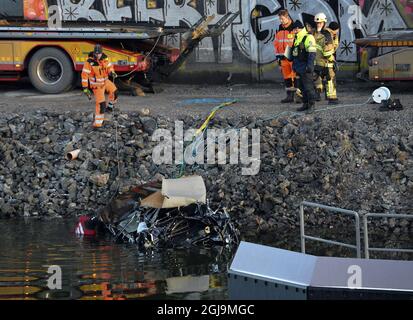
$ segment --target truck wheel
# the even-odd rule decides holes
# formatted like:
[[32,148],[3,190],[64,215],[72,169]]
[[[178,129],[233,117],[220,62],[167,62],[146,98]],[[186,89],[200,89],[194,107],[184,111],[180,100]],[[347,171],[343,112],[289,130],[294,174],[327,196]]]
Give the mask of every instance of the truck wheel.
[[35,88],[44,93],[53,94],[64,92],[69,90],[72,88],[74,77],[74,73],[72,61],[68,58],[64,52],[55,48],[43,48],[36,52],[31,59],[29,65],[29,77],[32,84]]

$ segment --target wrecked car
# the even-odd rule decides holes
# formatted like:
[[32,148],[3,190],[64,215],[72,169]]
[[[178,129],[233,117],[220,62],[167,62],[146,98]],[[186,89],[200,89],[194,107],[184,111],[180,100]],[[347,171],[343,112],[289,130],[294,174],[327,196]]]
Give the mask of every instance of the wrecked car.
[[178,179],[163,179],[162,183],[158,182],[152,182],[133,188],[127,193],[119,194],[93,216],[80,216],[75,231],[78,235],[89,235],[110,234],[114,240],[136,244],[141,249],[164,247],[165,248],[177,247],[200,246],[206,247],[219,246],[231,248],[237,246],[239,242],[239,232],[225,209],[212,210],[207,203],[206,194],[206,187],[201,176],[192,176]]

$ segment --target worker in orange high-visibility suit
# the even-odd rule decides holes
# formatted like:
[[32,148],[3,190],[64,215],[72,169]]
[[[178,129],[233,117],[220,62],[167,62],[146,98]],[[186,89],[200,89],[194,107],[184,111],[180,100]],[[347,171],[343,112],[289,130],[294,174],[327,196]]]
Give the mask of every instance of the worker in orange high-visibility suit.
[[281,103],[289,103],[294,102],[294,94],[296,90],[296,75],[292,67],[292,61],[289,61],[284,54],[288,45],[291,49],[294,45],[294,36],[292,27],[293,25],[293,21],[290,16],[287,10],[280,10],[278,14],[281,23],[275,37],[274,44],[276,56],[278,62],[281,68],[282,74],[284,79],[287,96],[285,99],[281,100]]
[[[88,59],[85,63],[82,72],[82,82],[83,92],[90,97],[91,92],[88,88],[92,89],[95,99],[96,104],[95,109],[95,118],[92,126],[96,128],[103,126],[104,116],[105,111],[111,112],[112,111],[117,100],[118,92],[114,83],[108,79],[110,75],[114,80],[116,76],[113,65],[109,61],[108,57],[103,52],[101,45],[97,44],[94,49],[94,51],[90,53]],[[109,94],[109,101],[108,106],[106,103],[105,93]]]

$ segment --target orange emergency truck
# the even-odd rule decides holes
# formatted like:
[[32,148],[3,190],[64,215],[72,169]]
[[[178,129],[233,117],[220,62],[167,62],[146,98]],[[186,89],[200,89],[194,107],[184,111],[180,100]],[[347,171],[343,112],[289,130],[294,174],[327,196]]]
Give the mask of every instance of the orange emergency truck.
[[[234,21],[238,14],[229,12],[213,26],[209,25],[213,17],[203,17],[191,28],[165,27],[148,23],[139,23],[76,21],[65,21],[61,23],[61,27],[50,27],[48,19],[47,6],[32,8],[29,3],[24,2],[24,16],[20,19],[0,19],[0,81],[17,81],[23,77],[28,76],[33,86],[43,93],[59,93],[69,90],[79,82],[79,75],[89,54],[97,43],[101,44],[105,53],[109,58],[120,78],[129,82],[136,77],[150,82],[150,75],[156,73],[167,76],[177,69],[185,60],[203,38],[211,36],[218,36]],[[164,36],[181,33],[181,38],[185,40],[179,49],[168,47],[161,43]],[[43,20],[29,20],[31,16],[43,18]]]

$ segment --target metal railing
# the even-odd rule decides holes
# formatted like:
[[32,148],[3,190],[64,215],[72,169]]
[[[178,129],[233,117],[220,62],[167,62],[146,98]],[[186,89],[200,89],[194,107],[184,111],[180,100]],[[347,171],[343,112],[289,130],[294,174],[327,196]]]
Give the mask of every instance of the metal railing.
[[[333,207],[314,203],[303,201],[300,206],[300,227],[301,245],[301,249],[302,253],[305,253],[305,243],[306,239],[308,240],[317,241],[333,245],[336,245],[349,248],[356,250],[357,254],[357,258],[361,258],[361,251],[360,228],[360,220],[358,212],[342,209],[337,207]],[[356,245],[353,245],[345,243],[306,235],[305,233],[304,212],[304,206],[309,207],[324,209],[331,213],[331,212],[336,213],[353,216],[355,219],[356,241]]]
[[409,219],[413,219],[413,215],[401,214],[383,214],[373,213],[369,213],[365,215],[364,215],[363,219],[364,229],[364,240],[365,258],[369,260],[370,252],[370,251],[383,252],[398,252],[413,253],[413,249],[407,249],[387,248],[371,248],[369,247],[368,224],[368,219],[369,217],[376,218],[390,218]]

